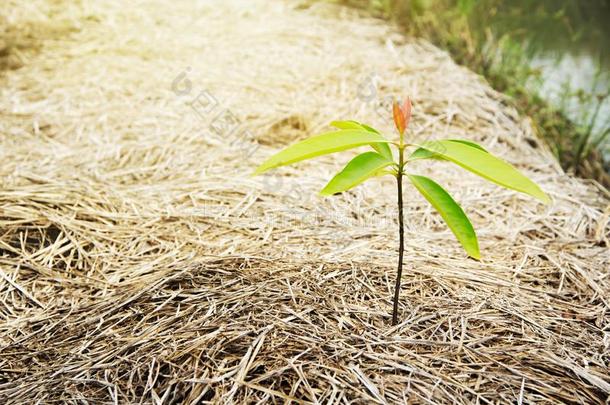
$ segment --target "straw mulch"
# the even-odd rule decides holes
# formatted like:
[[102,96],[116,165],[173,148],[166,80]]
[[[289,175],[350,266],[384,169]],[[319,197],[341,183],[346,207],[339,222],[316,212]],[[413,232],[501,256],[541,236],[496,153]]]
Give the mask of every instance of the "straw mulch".
[[[384,23],[360,17],[351,10],[315,3],[279,1],[146,2],[9,0],[0,21],[16,33],[20,26],[39,27],[36,48],[13,47],[9,56],[20,63],[0,72],[0,403],[51,403],[463,403],[607,403],[610,393],[610,310],[609,198],[597,185],[565,175],[524,117],[520,117],[481,78],[455,65],[445,53],[421,41],[404,38]],[[411,95],[415,104],[411,136],[421,139],[452,136],[475,139],[534,178],[554,199],[548,208],[526,197],[499,188],[447,164],[420,165],[413,169],[437,179],[462,203],[478,231],[484,258],[479,262],[468,259],[436,213],[408,186],[405,192],[407,227],[406,261],[398,327],[388,325],[396,260],[395,184],[388,177],[326,200],[314,194],[351,155],[350,151],[254,178],[248,176],[258,162],[288,143],[324,129],[331,119],[358,119],[391,133],[386,97]],[[47,36],[44,29],[61,21],[61,34]]]

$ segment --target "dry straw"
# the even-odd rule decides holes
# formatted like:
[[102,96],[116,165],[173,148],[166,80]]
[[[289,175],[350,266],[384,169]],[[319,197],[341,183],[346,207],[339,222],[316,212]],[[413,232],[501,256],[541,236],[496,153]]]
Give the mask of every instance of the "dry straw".
[[[446,54],[424,42],[403,37],[382,22],[361,18],[348,9],[281,1],[139,2],[85,0],[76,2],[10,0],[0,10],[4,32],[30,32],[36,46],[5,46],[5,56],[13,59],[0,74],[0,402],[7,403],[356,403],[605,403],[610,395],[610,275],[608,195],[594,184],[565,175],[537,137],[531,123],[519,116],[481,78],[454,64]],[[469,214],[480,236],[483,261],[468,260],[437,214],[409,188],[405,191],[406,247],[400,325],[389,327],[393,270],[396,264],[393,183],[372,184],[338,198],[322,199],[314,194],[349,153],[325,158],[320,165],[302,164],[309,176],[305,182],[290,167],[262,179],[247,177],[255,165],[287,143],[324,129],[331,119],[354,118],[390,132],[390,114],[383,102],[391,95],[410,95],[415,103],[412,127],[418,139],[450,136],[474,139],[516,165],[554,198],[549,208],[448,166],[420,167],[448,188]]]

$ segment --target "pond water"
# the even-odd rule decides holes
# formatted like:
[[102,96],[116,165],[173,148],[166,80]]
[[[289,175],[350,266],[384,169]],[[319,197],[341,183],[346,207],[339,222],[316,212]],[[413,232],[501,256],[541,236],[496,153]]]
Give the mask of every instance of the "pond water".
[[[609,53],[610,25],[610,0],[514,0],[509,2],[491,2],[487,4],[486,16],[473,19],[481,30],[492,28],[495,37],[510,36],[511,40],[518,41],[528,56],[529,65],[540,73],[527,85],[552,105],[558,108],[586,132],[590,130],[592,141],[610,132],[610,57]],[[599,146],[606,158],[610,160],[610,135]],[[470,11],[476,13],[476,8]]]
[[[557,60],[557,56],[540,54],[532,58],[531,66],[540,70],[542,81],[536,86],[539,94],[553,105],[559,108],[572,120],[579,125],[586,128],[590,126],[593,138],[602,136],[604,132],[608,130],[610,122],[610,98],[606,96],[610,90],[608,69],[600,66],[596,57],[588,54],[582,54],[576,55],[567,53]],[[602,147],[606,157],[610,158],[610,145],[608,138]]]

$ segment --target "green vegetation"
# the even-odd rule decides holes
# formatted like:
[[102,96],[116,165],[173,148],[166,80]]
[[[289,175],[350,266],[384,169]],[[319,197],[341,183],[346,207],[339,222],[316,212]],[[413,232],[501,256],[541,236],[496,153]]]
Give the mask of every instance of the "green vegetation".
[[[610,133],[608,66],[607,40],[610,36],[610,3],[605,0],[578,2],[570,0],[520,0],[508,2],[491,0],[336,0],[341,3],[364,9],[374,15],[395,21],[410,35],[425,38],[449,52],[457,62],[484,76],[496,90],[512,96],[516,108],[523,114],[532,117],[539,133],[547,142],[564,168],[582,177],[593,178],[610,188],[609,165],[604,163],[603,148],[608,148]],[[596,65],[596,74],[585,74],[576,70],[572,76],[590,76],[585,79],[588,89],[575,88],[563,83],[557,97],[551,102],[548,97],[548,89],[544,87],[545,73],[533,62],[543,54],[545,59],[556,58],[558,63],[564,54],[589,56]]]
[[[338,130],[311,137],[292,145],[269,158],[256,169],[255,175],[263,173],[271,169],[324,155],[347,150],[366,145],[371,146],[373,150],[358,155],[347,164],[344,169],[332,178],[319,194],[329,196],[349,190],[370,178],[386,175],[391,175],[397,179],[399,237],[399,257],[393,305],[392,322],[397,323],[398,302],[402,272],[404,246],[403,205],[402,180],[405,176],[423,196],[440,214],[470,257],[480,259],[478,240],[472,224],[462,209],[448,192],[430,178],[407,172],[407,166],[416,161],[427,159],[453,163],[501,186],[528,194],[545,203],[550,203],[549,197],[534,183],[506,162],[492,155],[479,145],[470,141],[449,139],[445,140],[424,142],[420,144],[405,142],[405,133],[411,117],[411,102],[408,98],[402,106],[395,102],[393,106],[393,116],[395,125],[400,135],[398,142],[390,141],[374,128],[355,121],[336,121],[331,124]],[[394,158],[390,145],[397,149],[398,159]],[[405,158],[405,151],[412,149],[410,155]]]

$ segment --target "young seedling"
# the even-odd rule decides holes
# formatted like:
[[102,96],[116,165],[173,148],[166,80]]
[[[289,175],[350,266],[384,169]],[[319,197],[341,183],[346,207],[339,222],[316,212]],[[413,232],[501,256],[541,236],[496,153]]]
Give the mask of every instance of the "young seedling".
[[[384,137],[380,132],[369,126],[355,121],[336,121],[331,123],[337,130],[312,137],[292,145],[268,159],[257,168],[254,174],[258,175],[271,169],[320,156],[367,145],[374,149],[355,156],[338,174],[337,173],[319,193],[324,196],[331,196],[348,190],[371,178],[387,174],[395,177],[397,181],[399,248],[398,266],[393,300],[392,325],[396,325],[398,318],[398,304],[403,265],[404,243],[403,201],[402,189],[403,177],[406,177],[423,196],[439,213],[462,246],[470,257],[479,260],[480,254],[477,237],[470,221],[463,210],[441,186],[428,177],[413,174],[406,168],[414,161],[428,159],[455,164],[501,186],[531,195],[544,203],[550,203],[549,197],[534,183],[508,163],[494,156],[479,145],[471,141],[458,139],[448,139],[436,141],[428,141],[417,144],[404,141],[411,115],[412,102],[407,98],[402,106],[394,101],[393,108],[393,119],[399,134],[399,142],[393,142]],[[397,149],[399,159],[395,160],[390,145]],[[411,149],[411,153],[405,158],[407,149]]]

